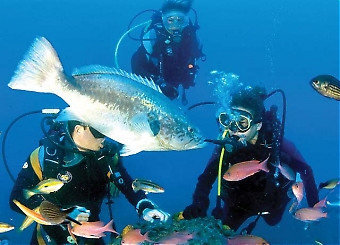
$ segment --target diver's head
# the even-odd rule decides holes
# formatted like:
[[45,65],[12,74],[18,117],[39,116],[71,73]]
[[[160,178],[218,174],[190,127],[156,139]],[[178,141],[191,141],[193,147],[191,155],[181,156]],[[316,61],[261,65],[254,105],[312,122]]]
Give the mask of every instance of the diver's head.
[[163,24],[166,30],[171,34],[177,36],[175,35],[180,35],[183,30],[189,23],[189,19],[188,15],[187,15],[191,8],[192,0],[165,0],[165,1],[161,7]]
[[68,130],[75,144],[79,150],[80,151],[89,151],[87,150],[95,151],[99,151],[102,147],[103,149],[103,145],[105,138],[105,136],[92,127],[81,122],[74,120],[70,120],[72,121],[68,121]]
[[262,122],[265,111],[264,100],[266,96],[265,88],[260,87],[247,87],[231,95],[230,110],[227,112],[221,112],[218,118],[221,125],[225,127],[228,132],[230,136],[235,135],[239,136],[241,141],[242,139],[251,143],[255,143],[257,139],[258,135],[258,131],[262,128]]

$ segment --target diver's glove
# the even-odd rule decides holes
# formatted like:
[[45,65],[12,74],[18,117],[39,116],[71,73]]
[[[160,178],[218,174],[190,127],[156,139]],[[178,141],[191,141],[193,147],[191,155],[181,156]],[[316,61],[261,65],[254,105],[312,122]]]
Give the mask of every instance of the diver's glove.
[[77,206],[76,206],[72,212],[68,215],[69,217],[80,222],[87,222],[91,213],[89,209],[88,211],[85,207]]
[[178,90],[174,87],[172,86],[168,83],[162,78],[160,78],[154,83],[159,86],[164,95],[171,99],[172,100],[178,98],[179,94]]
[[194,204],[191,204],[185,208],[183,212],[183,215],[184,219],[191,220],[189,219],[200,218],[200,217],[202,218],[207,216],[207,209],[198,205]]
[[158,220],[162,222],[166,222],[169,219],[170,215],[169,213],[165,212],[160,209],[158,209],[157,205],[152,202],[151,200],[147,199],[143,199],[139,201],[136,206],[136,209],[140,216],[141,214],[143,218],[143,219],[149,222],[154,222],[154,220]]

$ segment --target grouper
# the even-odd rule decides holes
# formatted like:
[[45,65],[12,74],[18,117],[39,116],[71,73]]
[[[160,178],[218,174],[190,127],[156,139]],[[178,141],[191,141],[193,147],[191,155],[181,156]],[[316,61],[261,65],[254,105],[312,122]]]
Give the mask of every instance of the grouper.
[[204,138],[199,129],[190,122],[183,109],[166,97],[152,80],[118,69],[97,65],[88,66],[76,69],[69,75],[65,73],[61,62],[54,48],[45,37],[37,37],[24,58],[19,64],[15,73],[8,85],[11,89],[56,94],[70,106],[63,111],[63,117],[70,120],[76,119],[91,126],[106,136],[122,144],[121,155],[128,156],[143,151],[178,151],[201,148],[205,146]]

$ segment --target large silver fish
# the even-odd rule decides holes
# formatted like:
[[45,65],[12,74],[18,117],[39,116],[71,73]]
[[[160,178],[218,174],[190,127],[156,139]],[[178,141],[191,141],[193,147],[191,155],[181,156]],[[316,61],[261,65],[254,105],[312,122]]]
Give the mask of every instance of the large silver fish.
[[50,43],[45,38],[41,37],[35,40],[25,57],[21,62],[8,86],[13,89],[55,94],[64,100],[70,107],[63,111],[65,119],[76,119],[89,125],[108,137],[124,145],[120,155],[125,156],[135,154],[141,151],[166,151],[175,150],[179,151],[205,147],[204,139],[198,129],[187,118],[181,108],[170,101],[152,81],[124,71],[102,66],[92,66],[76,69],[71,76],[66,75],[56,52]]

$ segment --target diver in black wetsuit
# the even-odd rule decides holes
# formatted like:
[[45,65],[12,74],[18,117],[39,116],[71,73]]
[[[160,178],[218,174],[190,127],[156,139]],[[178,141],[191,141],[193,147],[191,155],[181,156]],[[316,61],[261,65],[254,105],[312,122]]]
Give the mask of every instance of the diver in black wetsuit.
[[202,52],[202,48],[197,38],[196,33],[198,26],[197,21],[193,24],[189,18],[188,14],[191,8],[192,0],[165,0],[162,6],[161,11],[157,11],[152,17],[152,21],[149,27],[142,34],[141,41],[141,45],[131,58],[131,62],[132,72],[147,78],[152,78],[161,89],[164,94],[171,99],[176,99],[179,95],[178,86],[183,85],[182,103],[187,104],[184,91],[190,87],[195,86],[195,80],[198,69],[196,62],[200,57],[205,61],[205,56]]
[[[222,138],[225,145],[216,147],[203,173],[199,176],[193,196],[193,203],[184,209],[183,215],[185,219],[189,219],[206,216],[210,201],[209,196],[212,187],[218,176],[220,160],[222,164],[221,177],[227,171],[230,166],[243,161],[256,160],[262,161],[269,157],[268,164],[269,172],[260,171],[249,177],[236,181],[228,181],[221,178],[221,192],[218,196],[218,204],[222,199],[224,203],[223,209],[219,203],[211,214],[217,218],[221,219],[223,223],[236,231],[246,219],[252,216],[262,216],[266,223],[273,226],[279,223],[290,199],[286,193],[296,179],[289,179],[279,172],[275,166],[278,162],[286,164],[295,174],[299,172],[305,188],[307,203],[311,207],[319,201],[318,193],[311,167],[307,164],[294,144],[283,138],[278,146],[277,142],[280,137],[280,131],[277,126],[277,117],[271,116],[269,112],[265,112],[264,101],[267,95],[263,87],[255,87],[242,89],[231,95],[230,109],[228,113],[223,112],[219,116],[219,122],[224,130]],[[250,233],[252,228],[244,231]]]
[[[12,201],[17,200],[22,204],[31,209],[38,207],[43,200],[47,200],[63,208],[78,206],[69,216],[81,222],[91,222],[100,220],[99,216],[103,200],[107,194],[108,189],[111,182],[125,195],[127,199],[136,209],[139,215],[152,223],[154,218],[164,222],[168,219],[169,214],[157,208],[155,204],[147,198],[143,191],[134,192],[132,185],[133,180],[124,167],[119,152],[119,147],[113,143],[105,142],[105,137],[92,127],[76,120],[62,122],[62,130],[53,132],[50,130],[48,137],[41,140],[41,146],[30,154],[17,178],[10,197],[10,207],[17,212],[22,212]],[[67,229],[67,223],[51,226],[37,224],[32,237],[30,244],[69,244],[71,237]],[[63,181],[63,185],[58,191],[47,194],[37,194],[27,199],[23,195],[23,189],[33,189],[40,181],[53,178]],[[92,239],[77,237],[78,244],[105,244],[103,239]]]

